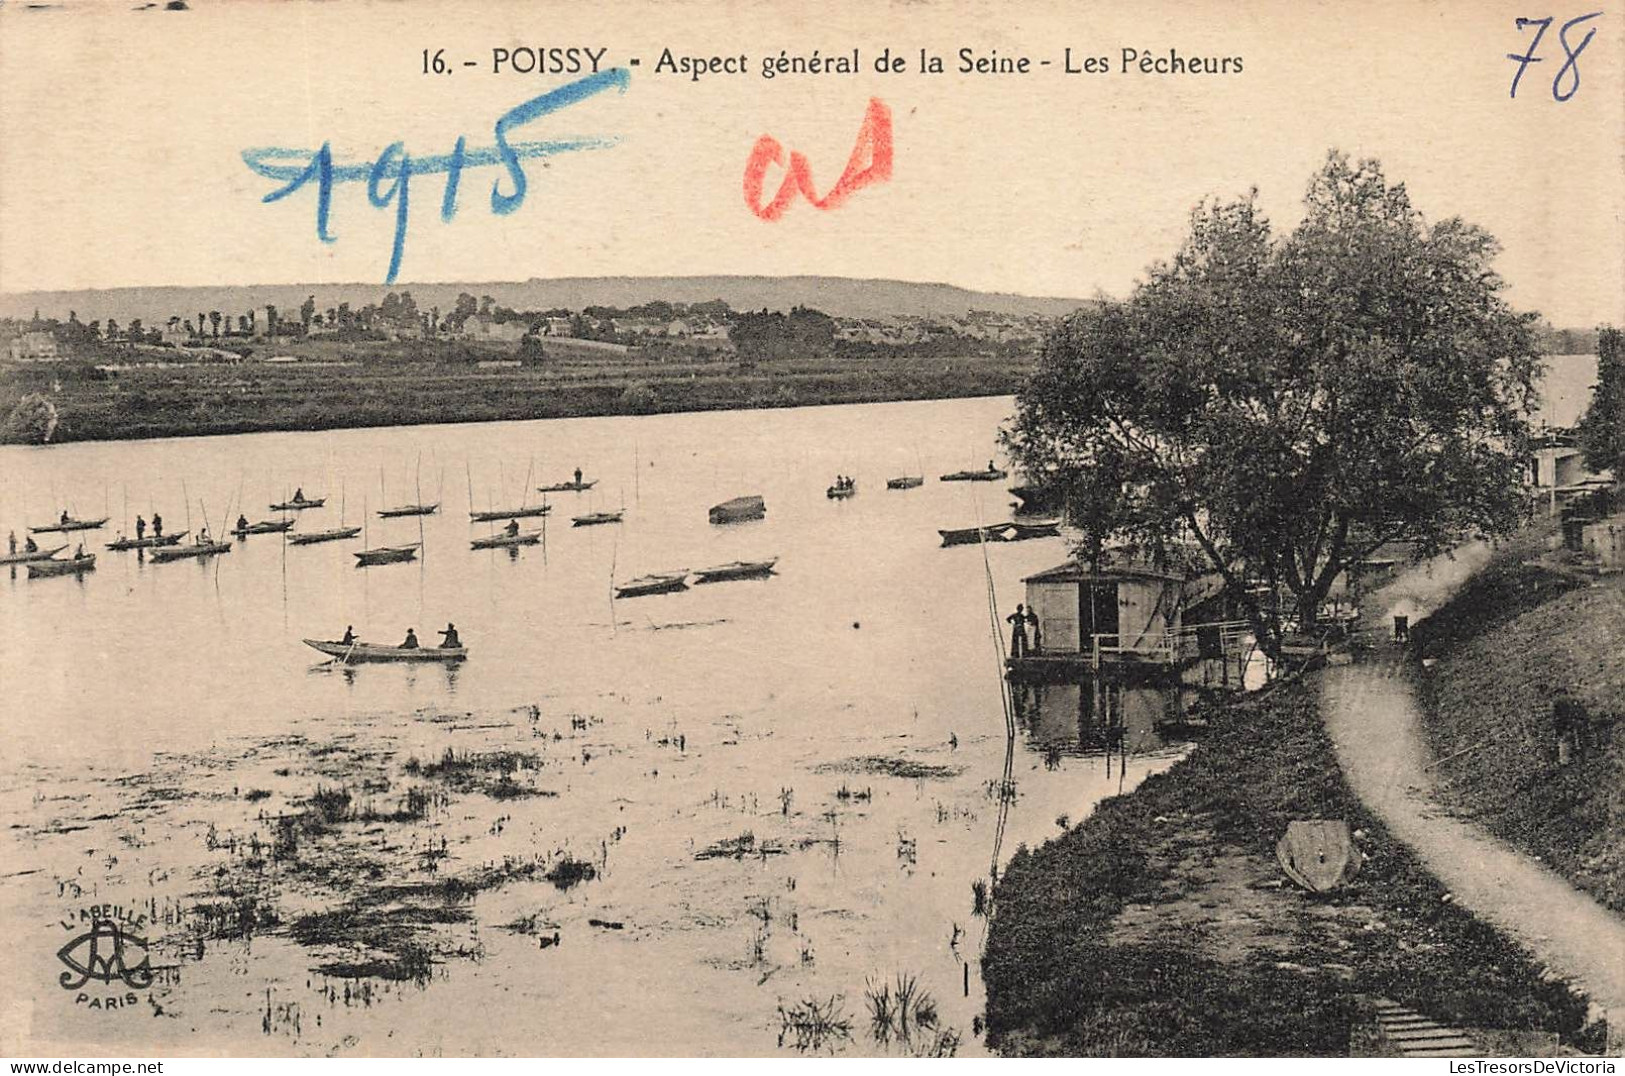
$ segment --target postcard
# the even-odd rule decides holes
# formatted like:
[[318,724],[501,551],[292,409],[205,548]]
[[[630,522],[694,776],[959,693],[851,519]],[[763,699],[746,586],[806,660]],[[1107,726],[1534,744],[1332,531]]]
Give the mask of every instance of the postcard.
[[744,2],[50,0],[0,5],[0,923],[0,1052],[20,1058],[1172,1057],[1559,1058],[1574,1072],[1611,1072],[1625,1034],[1625,352],[1625,11],[1564,0],[1195,3]]

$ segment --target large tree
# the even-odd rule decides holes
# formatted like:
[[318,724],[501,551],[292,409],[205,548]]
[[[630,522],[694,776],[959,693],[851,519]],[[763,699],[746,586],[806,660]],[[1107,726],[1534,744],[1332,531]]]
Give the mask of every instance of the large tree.
[[1429,224],[1374,161],[1353,162],[1334,152],[1309,185],[1302,222],[1278,236],[1259,212],[1255,194],[1234,202],[1206,201],[1193,212],[1189,236],[1171,262],[1154,264],[1128,299],[1080,309],[1051,331],[1005,438],[1025,472],[1060,489],[1090,553],[1118,541],[1162,562],[1187,558],[1221,574],[1271,653],[1280,646],[1282,617],[1267,596],[1282,594],[1306,629],[1312,626],[1337,577],[1389,541],[1409,540],[1421,555],[1439,552],[1467,534],[1504,534],[1516,526],[1525,506],[1521,482],[1539,364],[1533,316],[1510,310],[1490,263],[1498,248],[1491,235],[1454,217]]
[[1596,472],[1613,468],[1616,479],[1625,480],[1625,336],[1617,328],[1605,327],[1598,333],[1598,378],[1589,407],[1579,427],[1581,444],[1585,452],[1588,466]]

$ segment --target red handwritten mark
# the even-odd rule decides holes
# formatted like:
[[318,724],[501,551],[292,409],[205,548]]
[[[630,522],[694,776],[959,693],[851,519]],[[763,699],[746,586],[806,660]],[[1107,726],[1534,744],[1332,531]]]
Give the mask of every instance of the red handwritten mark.
[[888,181],[892,175],[893,147],[891,112],[881,100],[872,97],[844,172],[829,193],[820,199],[813,184],[809,162],[801,152],[791,151],[785,176],[771,202],[764,205],[762,199],[766,175],[770,166],[784,167],[784,148],[775,138],[765,134],[758,139],[746,163],[743,184],[744,197],[748,208],[764,221],[778,221],[799,192],[812,205],[825,211],[836,208],[855,192],[870,184]]

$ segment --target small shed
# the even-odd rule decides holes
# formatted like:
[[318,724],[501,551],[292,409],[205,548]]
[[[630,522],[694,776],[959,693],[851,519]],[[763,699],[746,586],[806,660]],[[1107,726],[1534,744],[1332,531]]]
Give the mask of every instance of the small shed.
[[1104,565],[1095,570],[1074,560],[1024,578],[1027,605],[1038,619],[1039,652],[1044,655],[1105,653],[1155,659],[1167,653],[1170,662],[1178,649],[1170,643],[1182,630],[1182,594],[1184,575],[1135,565]]

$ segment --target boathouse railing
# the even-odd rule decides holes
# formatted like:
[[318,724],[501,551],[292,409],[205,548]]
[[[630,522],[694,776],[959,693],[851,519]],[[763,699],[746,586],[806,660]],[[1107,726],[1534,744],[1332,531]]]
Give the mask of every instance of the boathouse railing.
[[1116,633],[1098,633],[1091,636],[1091,661],[1097,669],[1106,659],[1126,657],[1158,663],[1175,664],[1187,657],[1204,657],[1204,637],[1209,647],[1216,644],[1218,653],[1210,656],[1220,657],[1240,652],[1244,639],[1252,634],[1251,625],[1242,619],[1185,626],[1179,632],[1167,631],[1160,635],[1144,635],[1129,637]]

